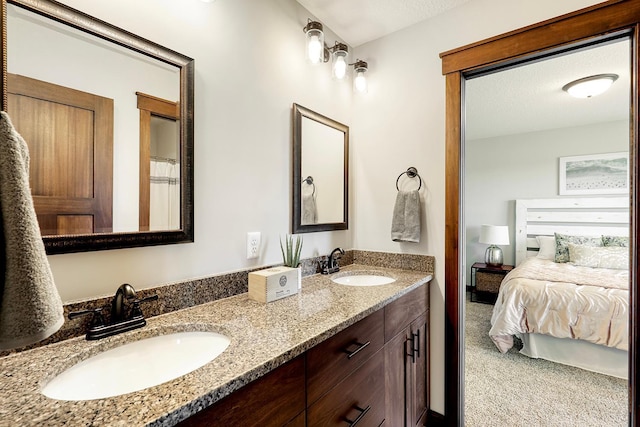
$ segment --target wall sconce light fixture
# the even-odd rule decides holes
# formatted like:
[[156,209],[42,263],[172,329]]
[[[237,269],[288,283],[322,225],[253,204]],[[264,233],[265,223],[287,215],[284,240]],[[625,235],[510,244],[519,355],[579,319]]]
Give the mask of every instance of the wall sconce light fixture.
[[368,66],[367,62],[358,59],[353,65],[354,67],[355,75],[353,83],[355,91],[362,93],[367,92],[368,88],[367,80],[365,75],[368,70]]
[[562,89],[574,97],[579,98],[590,98],[601,94],[608,90],[611,86],[618,78],[618,74],[600,74],[579,79],[566,84]]
[[368,69],[368,64],[364,61],[358,60],[354,63],[348,63],[348,58],[349,54],[347,45],[336,41],[333,47],[328,47],[325,42],[323,29],[323,25],[319,22],[308,19],[307,25],[302,28],[306,36],[306,58],[314,65],[329,61],[330,57],[332,62],[332,76],[338,80],[345,80],[348,73],[349,66],[354,66],[355,75],[354,82],[354,87],[357,92],[367,92],[367,83],[365,75]]
[[309,20],[307,24],[303,29],[306,35],[306,58],[313,64],[318,64],[322,62],[327,62],[329,56],[325,46],[324,39],[323,25],[319,22]]
[[348,46],[342,43],[336,42],[333,48],[330,49],[332,53],[332,74],[335,79],[341,80],[345,78],[347,74],[348,65],[347,61],[348,55]]

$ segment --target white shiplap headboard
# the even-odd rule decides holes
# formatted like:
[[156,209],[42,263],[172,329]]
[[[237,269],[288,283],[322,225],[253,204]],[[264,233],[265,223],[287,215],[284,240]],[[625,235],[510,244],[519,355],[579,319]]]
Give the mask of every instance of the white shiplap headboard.
[[588,198],[525,199],[516,200],[515,213],[516,266],[529,256],[535,256],[538,245],[535,237],[541,235],[553,236],[555,232],[564,234],[588,236],[612,235],[619,236],[629,236],[629,206],[630,202],[628,197],[606,197],[597,198],[592,197]]

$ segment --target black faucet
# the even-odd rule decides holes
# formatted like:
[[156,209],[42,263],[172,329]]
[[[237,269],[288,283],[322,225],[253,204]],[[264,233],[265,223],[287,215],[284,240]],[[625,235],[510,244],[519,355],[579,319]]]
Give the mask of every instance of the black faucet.
[[[109,318],[109,323],[105,324],[104,318],[102,314],[103,307],[95,309],[72,312],[68,315],[69,319],[73,319],[77,317],[89,314],[93,314],[93,318],[86,336],[86,340],[96,340],[145,326],[146,321],[140,307],[140,303],[159,299],[157,295],[152,295],[142,299],[136,299],[136,294],[134,288],[128,284],[123,284],[117,290],[111,304],[111,312]],[[131,308],[127,311],[127,305],[131,305]]]
[[329,255],[326,264],[322,265],[321,272],[323,274],[329,274],[334,273],[339,271],[339,266],[338,261],[345,253],[343,249],[338,247],[333,250]]
[[135,299],[136,293],[134,289],[131,285],[127,284],[122,284],[117,290],[112,302],[110,319],[111,323],[121,322],[121,321],[125,320],[125,300],[129,301]]

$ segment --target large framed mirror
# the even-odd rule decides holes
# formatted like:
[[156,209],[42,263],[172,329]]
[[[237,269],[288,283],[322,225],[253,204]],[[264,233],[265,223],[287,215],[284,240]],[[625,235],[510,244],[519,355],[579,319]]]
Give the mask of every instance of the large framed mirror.
[[293,185],[292,233],[300,233],[348,229],[348,191],[349,127],[300,105],[293,103]]
[[29,181],[40,228],[47,253],[52,254],[188,242],[193,241],[193,198],[194,60],[167,48],[52,0],[2,0],[2,108],[8,113],[15,128],[27,142],[30,155]]
[[[620,404],[627,406],[628,425],[638,425],[638,356],[637,349],[638,333],[638,214],[638,183],[640,179],[638,167],[638,72],[637,68],[640,14],[640,0],[613,0],[499,36],[441,54],[444,74],[446,78],[446,164],[445,299],[445,409],[446,425],[465,425],[468,398],[473,399],[473,389],[465,384],[468,350],[466,343],[470,336],[465,326],[469,315],[464,278],[471,266],[465,264],[465,226],[467,222],[465,206],[469,199],[465,191],[465,175],[468,171],[465,161],[472,152],[466,144],[471,130],[467,128],[469,108],[468,99],[471,79],[482,78],[526,64],[540,63],[559,54],[567,58],[570,52],[592,52],[602,46],[612,47],[623,39],[624,61],[630,69],[630,92],[627,84],[626,101],[619,104],[627,107],[626,116],[629,121],[622,126],[622,144],[628,146],[630,191],[628,199],[622,198],[622,207],[629,207],[629,213],[619,215],[629,233],[628,272],[628,333],[621,338],[628,341],[628,380],[622,381],[629,394]],[[602,140],[601,153],[611,152],[608,140]],[[544,216],[536,206],[537,211],[528,217],[532,219]],[[524,234],[525,254],[528,250],[528,229]],[[531,404],[541,413],[549,414],[550,410]],[[611,61],[600,58],[598,64],[611,65]],[[554,206],[553,214],[557,224],[558,207]],[[558,87],[557,92],[559,97],[564,92]],[[500,371],[501,376],[509,378],[507,373]],[[576,216],[571,216],[571,222],[576,223]],[[552,200],[564,200],[558,195]],[[522,402],[530,402],[520,396]],[[476,319],[472,318],[469,328]],[[538,117],[530,117],[531,122]]]

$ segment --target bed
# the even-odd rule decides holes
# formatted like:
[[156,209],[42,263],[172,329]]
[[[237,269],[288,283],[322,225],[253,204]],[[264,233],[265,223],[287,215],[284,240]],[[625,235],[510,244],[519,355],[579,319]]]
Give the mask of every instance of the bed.
[[629,277],[628,260],[628,198],[585,198],[516,200],[516,267],[503,280],[492,315],[490,335],[499,350],[504,353],[514,346],[514,335],[523,341],[521,353],[532,358],[541,358],[621,378],[627,378],[628,362]]

